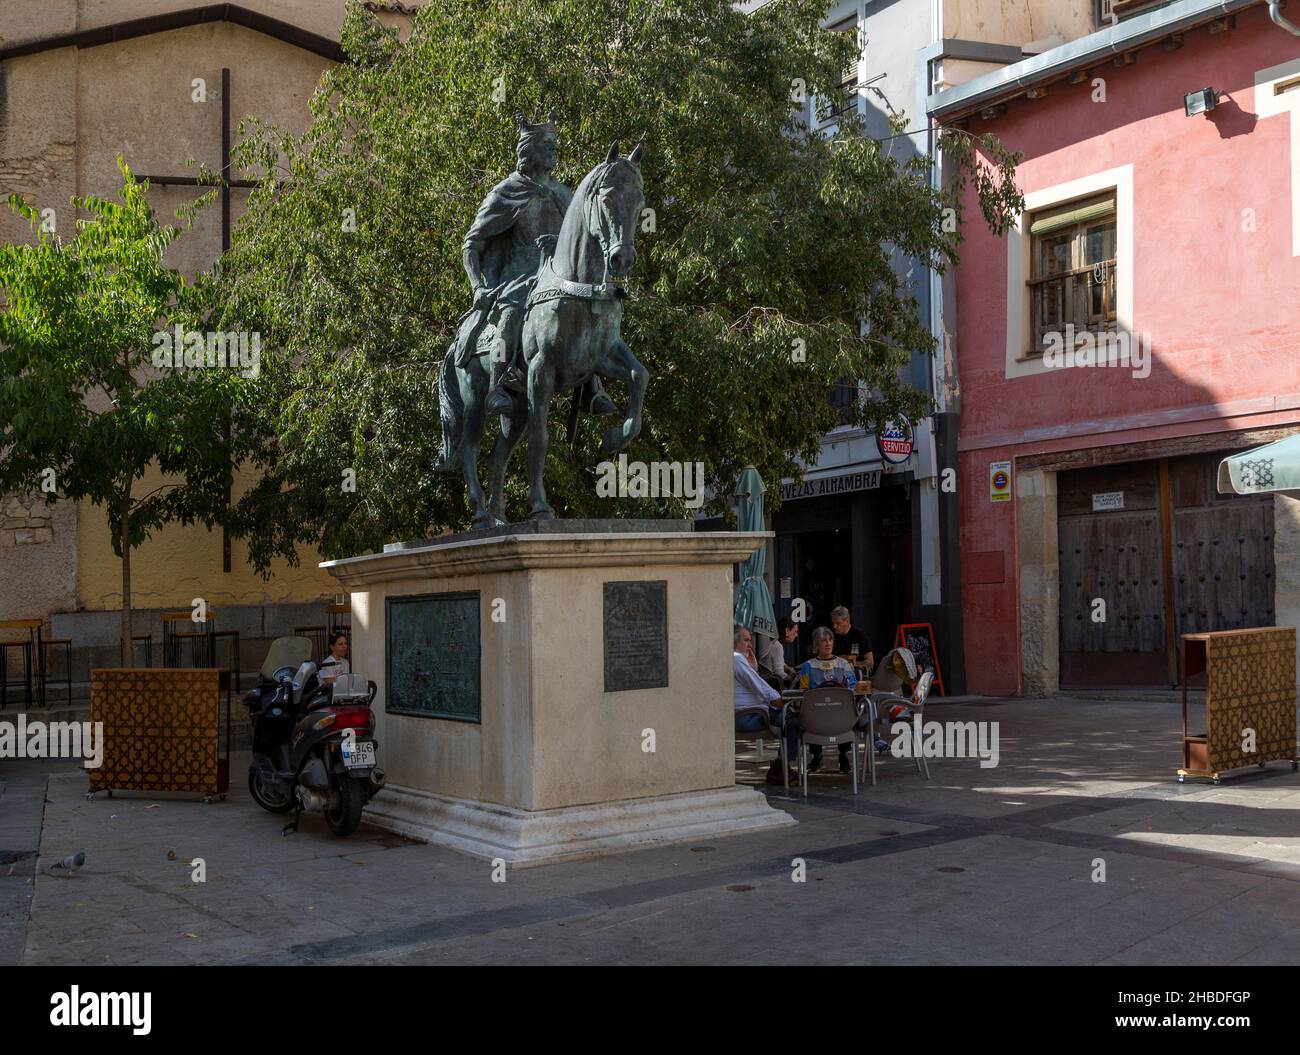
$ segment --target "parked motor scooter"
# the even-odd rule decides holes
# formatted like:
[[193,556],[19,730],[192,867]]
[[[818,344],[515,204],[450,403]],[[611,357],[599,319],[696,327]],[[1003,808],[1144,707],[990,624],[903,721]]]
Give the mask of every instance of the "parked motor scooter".
[[[372,705],[378,686],[357,674],[340,675],[332,684],[320,682],[308,638],[288,636],[274,640],[261,670],[259,684],[244,697],[253,725],[253,760],[249,772],[249,792],[261,807],[273,813],[321,811],[332,833],[346,837],[358,828],[365,804],[384,787],[385,775],[378,766]],[[298,816],[284,831],[296,830]]]

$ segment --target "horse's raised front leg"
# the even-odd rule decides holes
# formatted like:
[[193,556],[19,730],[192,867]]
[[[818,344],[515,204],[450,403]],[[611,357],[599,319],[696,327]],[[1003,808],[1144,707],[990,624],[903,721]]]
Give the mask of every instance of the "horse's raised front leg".
[[460,449],[461,466],[473,514],[472,529],[479,529],[493,526],[491,517],[487,511],[477,465],[477,460],[481,445],[484,425],[484,397],[482,392],[473,390],[479,387],[471,383],[466,386],[472,390],[466,394],[464,427]]
[[626,417],[621,425],[611,427],[605,431],[602,447],[604,453],[612,453],[625,449],[640,432],[645,390],[649,379],[649,373],[622,340],[618,339],[611,346],[605,360],[596,369],[602,377],[623,381],[628,385],[629,397]]
[[548,413],[555,386],[554,369],[546,363],[546,357],[539,354],[532,359],[528,372],[528,448],[530,517],[537,520],[554,519],[554,512],[547,502],[544,484],[544,472],[548,441]]
[[524,435],[527,427],[527,417],[525,413],[511,416],[503,415],[501,419],[501,432],[496,440],[489,458],[489,511],[496,525],[501,526],[507,524],[504,496],[504,482],[510,458],[515,447]]

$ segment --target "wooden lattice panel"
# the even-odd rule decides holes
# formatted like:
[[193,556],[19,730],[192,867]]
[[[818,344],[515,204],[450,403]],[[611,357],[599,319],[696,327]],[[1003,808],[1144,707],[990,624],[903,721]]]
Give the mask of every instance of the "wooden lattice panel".
[[[1208,681],[1206,700],[1209,768],[1216,773],[1264,762],[1296,758],[1296,629],[1290,628],[1218,632],[1206,635]],[[1253,755],[1242,751],[1242,730],[1254,729],[1257,749]]]
[[228,783],[227,760],[221,757],[220,730],[220,708],[222,681],[229,673],[215,669],[127,668],[91,671],[91,721],[103,723],[104,759],[102,767],[90,770],[90,790],[186,791],[214,795],[226,792]]

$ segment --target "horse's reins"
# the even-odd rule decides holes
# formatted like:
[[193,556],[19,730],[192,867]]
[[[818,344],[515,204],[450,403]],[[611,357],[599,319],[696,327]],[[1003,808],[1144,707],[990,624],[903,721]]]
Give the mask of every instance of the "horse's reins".
[[[566,279],[552,273],[556,284],[530,294],[527,304],[528,309],[541,302],[566,297],[595,301],[616,301],[626,296],[622,287],[609,284],[610,259],[614,250],[621,247],[621,242],[612,247],[607,241],[599,205],[599,194],[590,192],[584,204],[584,218],[587,229],[597,240],[602,250],[603,268],[601,284],[581,283]],[[601,182],[606,172],[615,162],[607,162],[593,179],[595,192],[599,191]]]

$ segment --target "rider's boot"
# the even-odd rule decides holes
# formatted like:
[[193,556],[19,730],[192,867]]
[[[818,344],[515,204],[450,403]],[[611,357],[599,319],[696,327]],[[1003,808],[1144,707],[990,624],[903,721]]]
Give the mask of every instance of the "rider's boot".
[[512,364],[505,363],[500,347],[495,347],[492,352],[491,365],[491,386],[487,395],[485,405],[485,412],[490,415],[514,413],[519,405],[517,394],[523,390]]
[[593,376],[584,387],[582,395],[582,403],[592,415],[607,415],[616,413],[617,409],[612,400],[602,387],[599,377]]

